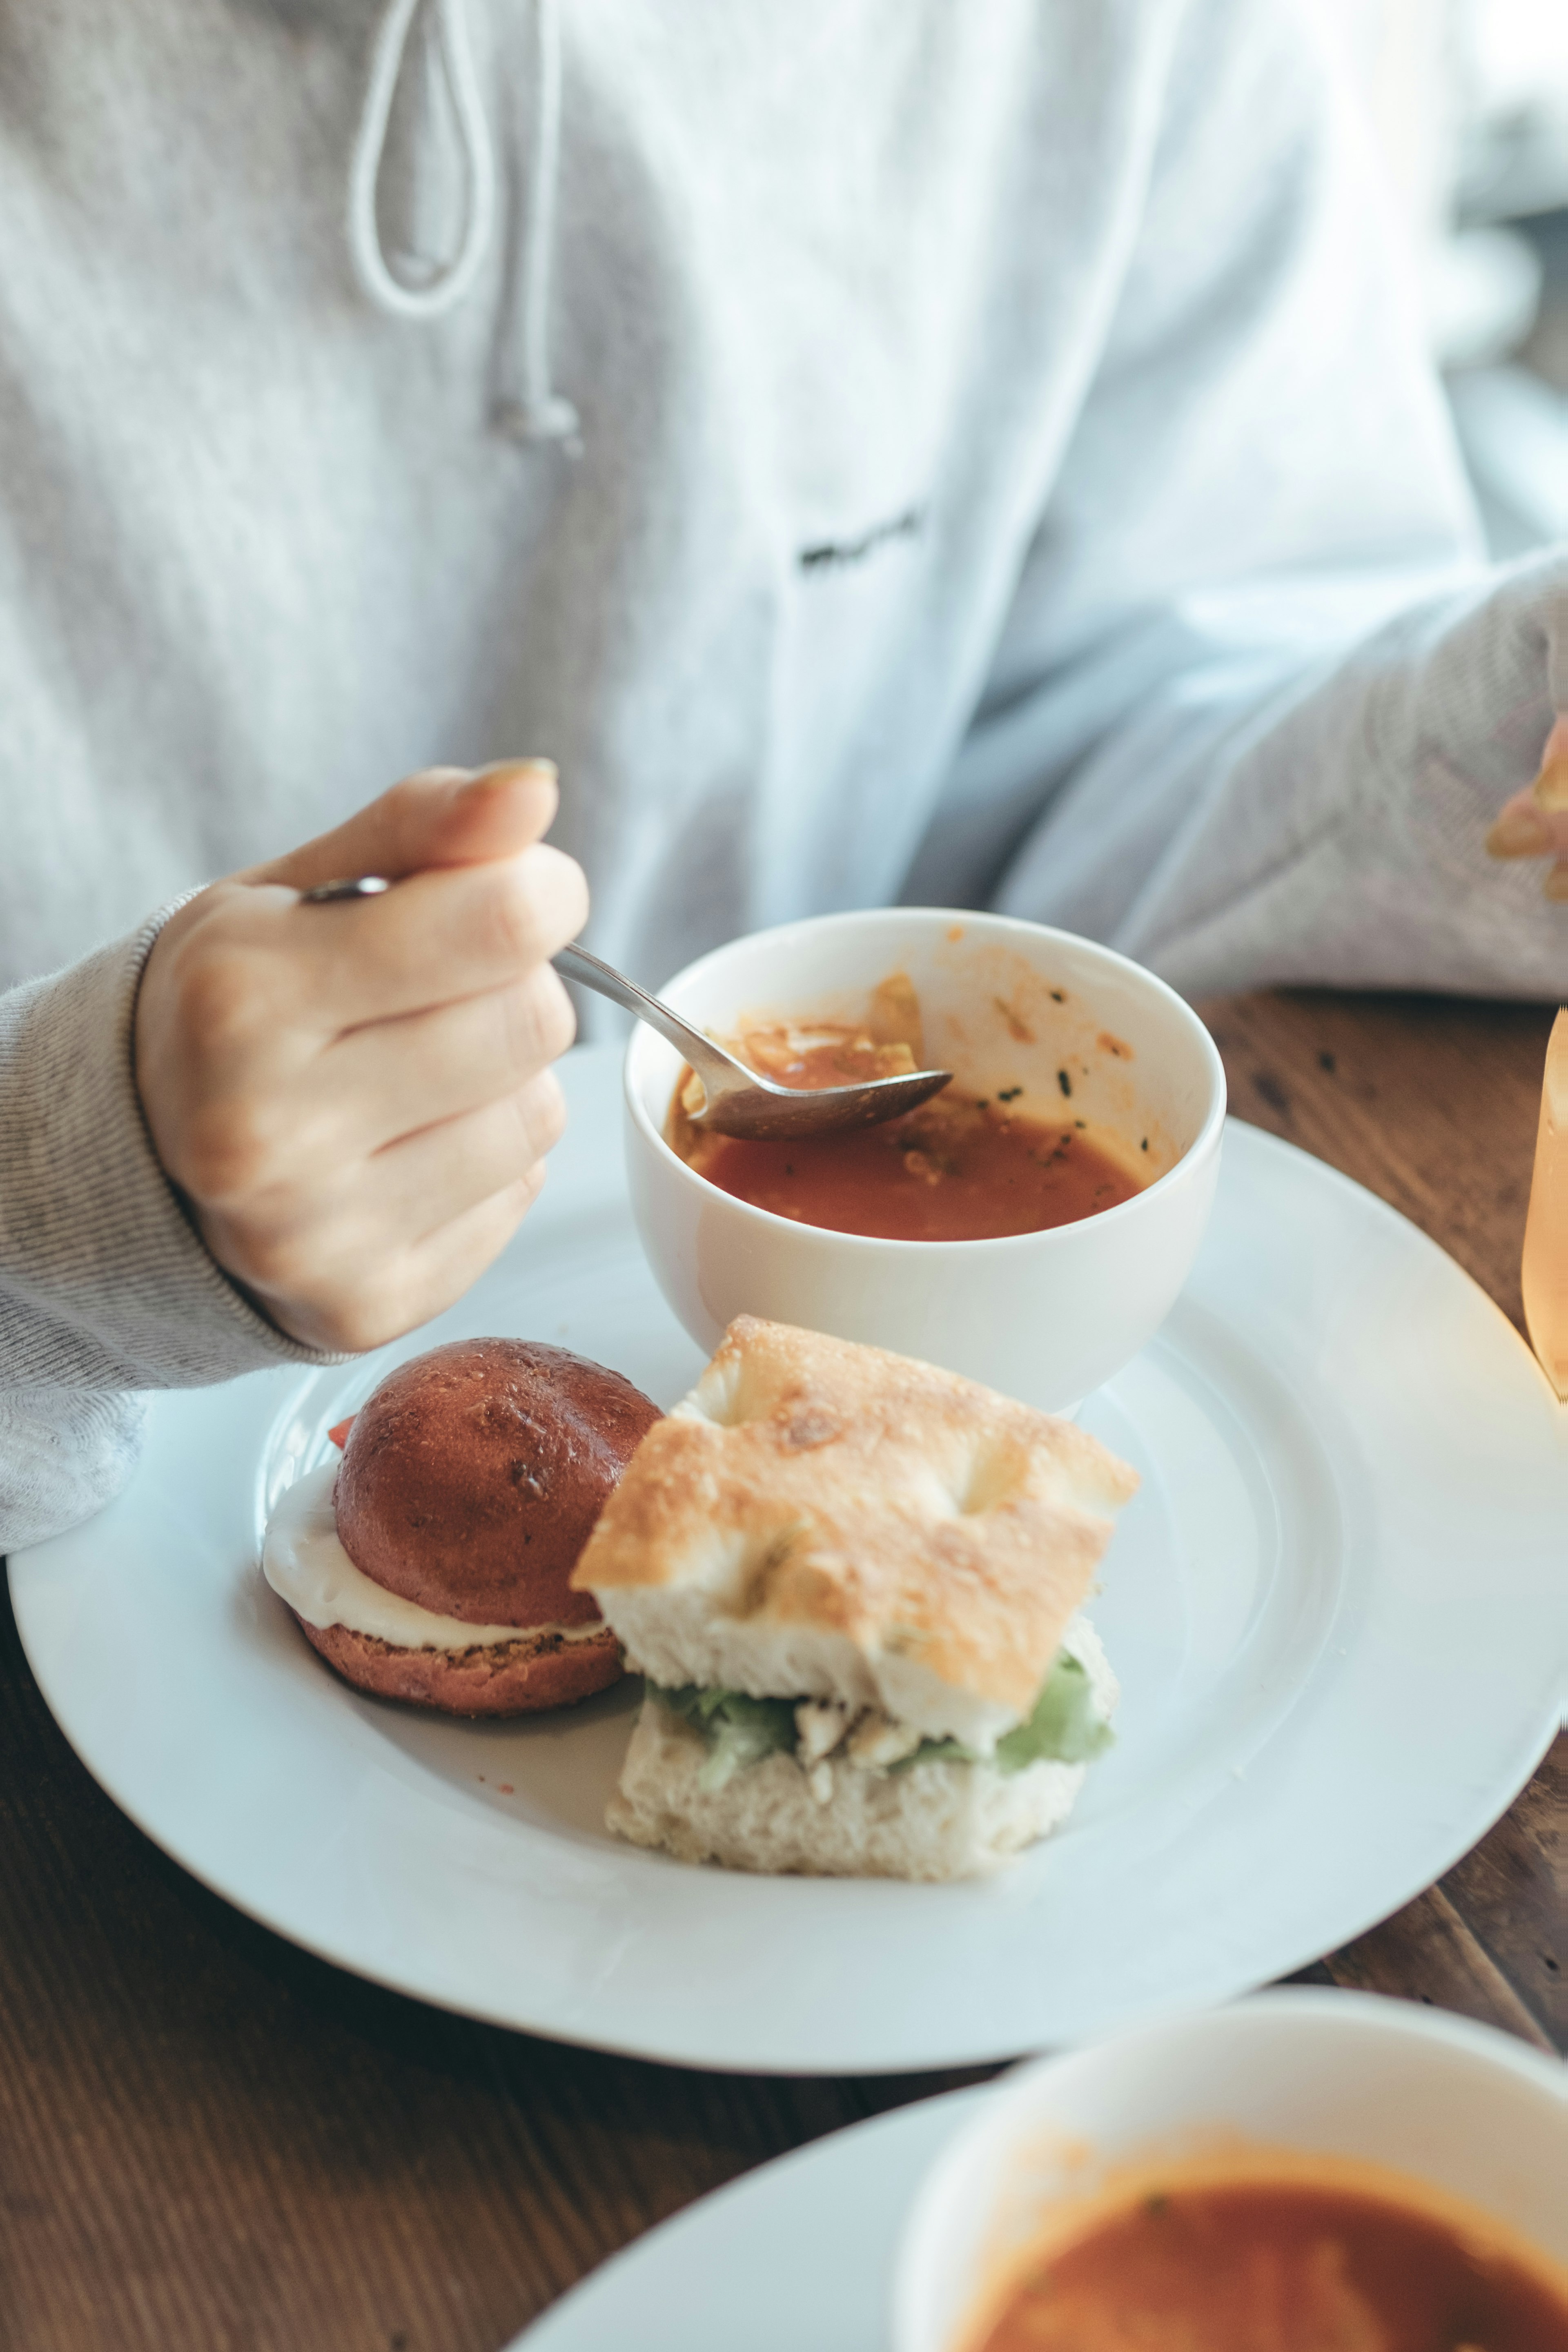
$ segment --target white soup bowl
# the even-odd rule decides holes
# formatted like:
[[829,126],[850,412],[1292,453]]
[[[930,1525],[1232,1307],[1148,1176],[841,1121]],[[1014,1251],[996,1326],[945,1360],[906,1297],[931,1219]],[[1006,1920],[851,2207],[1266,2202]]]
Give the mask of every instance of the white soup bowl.
[[1414,2178],[1439,2200],[1461,2200],[1560,2264],[1568,2265],[1568,2079],[1560,2063],[1489,2027],[1387,1998],[1328,1990],[1282,1989],[1213,2012],[1157,2023],[1090,2048],[1026,2065],[1001,2080],[935,2161],[916,2195],[900,2240],[892,2284],[892,2352],[970,2352],[998,2288],[1055,2219],[1070,2234],[1070,2217],[1108,2172],[1124,2181],[1146,2163],[1216,2157],[1240,2146],[1375,2167]]
[[771,1213],[709,1184],[664,1139],[681,1056],[646,1026],[635,1031],[626,1059],[628,1180],[637,1223],[654,1274],[684,1328],[710,1351],[734,1316],[747,1312],[931,1360],[1046,1411],[1068,1412],[1135,1355],[1162,1323],[1187,1276],[1210,1213],[1218,1170],[1226,1097],[1223,1065],[1204,1024],[1172,989],[1128,959],[1073,935],[1004,917],[940,909],[896,908],[825,916],[736,940],[685,969],[660,992],[694,1025],[727,1036],[751,1020],[863,1020],[872,989],[897,971],[911,980],[921,1009],[928,1066],[952,1067],[958,1087],[984,1097],[1021,1087],[1020,1109],[1057,1121],[1069,1113],[1116,1137],[1152,1181],[1112,1209],[1053,1229],[991,1239],[934,1242],[882,1239],[833,1232]]

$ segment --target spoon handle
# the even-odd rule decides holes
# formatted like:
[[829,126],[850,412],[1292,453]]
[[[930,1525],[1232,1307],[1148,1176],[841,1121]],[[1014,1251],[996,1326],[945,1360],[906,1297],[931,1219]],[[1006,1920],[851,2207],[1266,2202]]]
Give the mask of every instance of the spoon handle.
[[657,998],[647,993],[604,961],[575,944],[561,950],[552,961],[560,975],[586,986],[646,1022],[697,1067],[715,1055],[713,1045]]

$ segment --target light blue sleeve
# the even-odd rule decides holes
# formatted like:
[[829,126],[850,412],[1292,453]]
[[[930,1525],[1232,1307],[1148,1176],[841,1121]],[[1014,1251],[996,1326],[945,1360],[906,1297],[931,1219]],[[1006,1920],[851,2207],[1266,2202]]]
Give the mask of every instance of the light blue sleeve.
[[1554,996],[1568,983],[1568,909],[1543,901],[1540,869],[1489,862],[1483,838],[1498,803],[1531,777],[1554,710],[1568,702],[1568,561],[1561,553],[1493,573],[1482,562],[1468,491],[1362,131],[1332,58],[1296,0],[1194,0],[1175,50],[1139,233],[1068,452],[1039,520],[987,687],[903,896],[986,904],[1100,937],[1148,962],[1189,993],[1289,980]]

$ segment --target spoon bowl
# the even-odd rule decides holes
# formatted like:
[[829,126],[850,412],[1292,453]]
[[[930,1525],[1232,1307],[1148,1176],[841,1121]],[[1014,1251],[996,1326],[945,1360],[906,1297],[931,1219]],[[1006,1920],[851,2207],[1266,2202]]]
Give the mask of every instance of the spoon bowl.
[[556,970],[634,1013],[682,1054],[702,1085],[705,1099],[701,1108],[689,1114],[693,1124],[752,1140],[793,1140],[870,1126],[889,1120],[931,1098],[952,1080],[951,1070],[926,1070],[825,1088],[794,1088],[763,1077],[663,1003],[583,949],[564,948],[553,960]]

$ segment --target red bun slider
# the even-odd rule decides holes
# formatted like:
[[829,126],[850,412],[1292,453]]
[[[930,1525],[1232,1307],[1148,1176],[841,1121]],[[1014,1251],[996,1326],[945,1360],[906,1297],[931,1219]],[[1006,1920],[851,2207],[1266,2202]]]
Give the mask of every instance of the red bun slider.
[[[479,1628],[473,1646],[455,1646],[449,1622],[442,1643],[403,1645],[342,1623],[315,1625],[295,1612],[309,1642],[349,1681],[370,1692],[466,1716],[510,1715],[563,1705],[606,1686],[622,1674],[619,1648],[591,1596],[570,1590],[571,1573],[605,1503],[643,1435],[660,1417],[655,1404],[617,1373],[558,1348],[531,1340],[480,1339],[442,1346],[395,1369],[352,1419],[333,1496],[338,1541],[364,1578],[433,1617]],[[498,1627],[516,1628],[515,1638],[497,1640]]]

